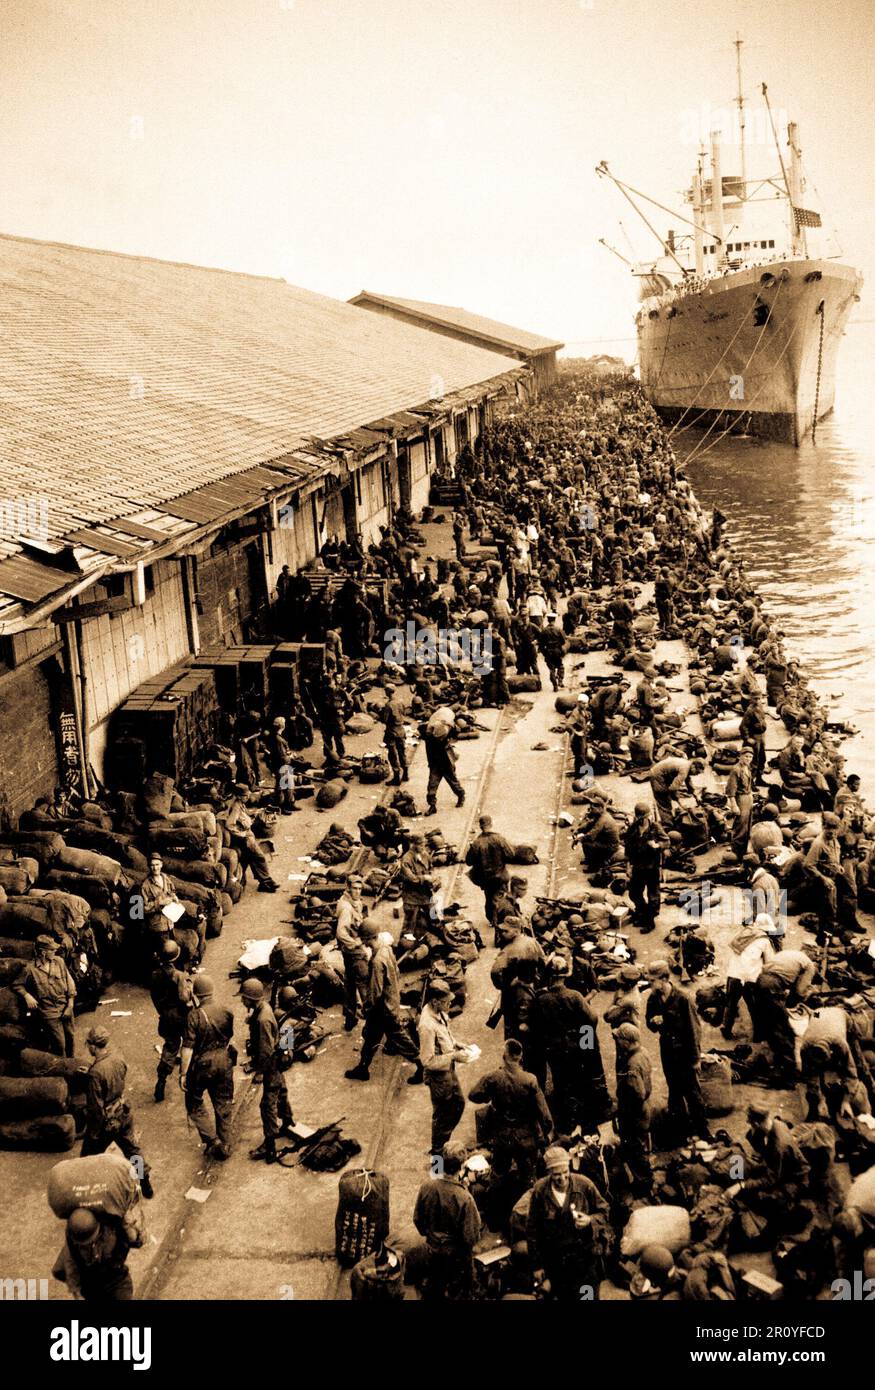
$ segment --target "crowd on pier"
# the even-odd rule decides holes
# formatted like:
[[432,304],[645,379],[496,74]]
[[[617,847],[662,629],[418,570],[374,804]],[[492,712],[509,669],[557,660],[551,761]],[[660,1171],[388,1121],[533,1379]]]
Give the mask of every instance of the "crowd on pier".
[[[344,1197],[354,1298],[401,1298],[405,1277],[426,1299],[533,1298],[729,1299],[760,1296],[825,1297],[875,1264],[875,959],[863,914],[875,903],[875,823],[841,754],[844,736],[790,654],[725,536],[725,517],[703,513],[654,413],[634,384],[571,373],[537,402],[496,419],[447,476],[455,559],[427,557],[415,517],[401,513],[374,546],[329,540],[317,568],[336,582],[315,587],[302,575],[282,575],[275,618],[282,638],[324,646],[324,669],[285,711],[243,711],[212,760],[209,802],[228,843],[265,892],[275,891],[256,818],[295,810],[310,772],[327,789],[348,776],[347,723],[365,713],[380,718],[391,797],[359,829],[367,857],[341,879],[317,947],[243,979],[250,1070],[262,1083],[263,1142],[251,1157],[272,1163],[299,1140],[287,1092],[295,1031],[316,988],[342,1004],[346,1030],[362,1029],[360,1058],[344,1079],[365,1085],[380,1046],[411,1063],[408,1081],[430,1091],[432,1165],[412,1213],[423,1246],[405,1251],[389,1242],[379,1176],[356,1178]],[[523,847],[508,843],[485,813],[464,858],[483,897],[483,919],[466,926],[439,900],[440,798],[466,799],[454,767],[458,738],[476,735],[476,711],[540,689],[546,673],[573,764],[569,798],[583,871],[577,895],[529,900]],[[235,1021],[201,967],[205,936],[170,921],[163,909],[186,898],[156,852],[139,886],[161,1040],[155,1102],[178,1065],[190,1118],[216,1161],[231,1153]],[[62,931],[43,933],[14,987],[47,1055],[71,1056],[75,973]],[[129,1298],[126,1252],[135,1238],[117,1214],[72,1209],[67,1216],[62,1272],[73,1292]],[[89,1031],[87,1156],[100,1156],[115,1141],[151,1186],[125,1093],[125,1065],[99,1026]],[[485,1070],[458,1036],[468,1022],[463,968],[487,948],[504,1046],[499,1065]],[[385,633],[411,627],[418,639],[449,630],[489,635],[484,669],[387,655]],[[424,745],[429,775],[422,823],[407,792],[411,724]],[[400,939],[377,926],[373,907],[390,883],[404,910]],[[672,695],[681,650],[698,719],[693,726]],[[467,1106],[477,1107],[477,1149],[454,1139]],[[411,963],[417,967],[414,1007],[404,1008]],[[586,654],[598,652],[610,669],[594,675]],[[194,791],[175,810],[191,814]]]

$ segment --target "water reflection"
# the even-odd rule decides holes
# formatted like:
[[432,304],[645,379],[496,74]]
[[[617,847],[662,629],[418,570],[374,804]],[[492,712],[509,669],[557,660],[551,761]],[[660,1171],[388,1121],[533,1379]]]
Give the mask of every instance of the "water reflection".
[[[758,440],[727,438],[687,466],[688,475],[701,502],[709,508],[719,506],[729,519],[728,532],[744,557],[747,571],[786,633],[788,650],[802,659],[824,695],[836,696],[835,711],[853,720],[867,735],[872,769],[875,765],[875,396],[871,364],[875,357],[875,324],[860,323],[850,326],[840,353],[836,412],[819,426],[816,446],[808,441],[799,449]],[[690,430],[673,438],[679,460],[691,452],[703,432]]]

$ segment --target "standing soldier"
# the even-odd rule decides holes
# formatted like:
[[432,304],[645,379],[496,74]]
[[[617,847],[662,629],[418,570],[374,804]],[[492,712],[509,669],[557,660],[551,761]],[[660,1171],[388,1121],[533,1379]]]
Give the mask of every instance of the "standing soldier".
[[530,1013],[530,1028],[533,1035],[536,1055],[545,1057],[550,1069],[551,1081],[550,1107],[556,1129],[559,1134],[570,1134],[579,1122],[584,1132],[594,1132],[611,1112],[612,1107],[606,1084],[597,1033],[597,1017],[580,992],[567,987],[571,969],[566,957],[554,955],[547,960],[548,984],[534,998]]
[[468,1100],[476,1104],[488,1103],[490,1107],[489,1124],[489,1145],[497,1171],[506,1173],[513,1166],[527,1189],[534,1179],[536,1159],[540,1145],[548,1140],[552,1132],[552,1119],[537,1078],[523,1068],[523,1045],[513,1037],[505,1043],[501,1067],[483,1076],[469,1092]]
[[176,941],[168,940],[163,945],[159,963],[151,977],[150,992],[153,1004],[158,1014],[158,1031],[163,1043],[158,1064],[154,1098],[157,1103],[165,1099],[166,1080],[178,1063],[188,1012],[192,1002],[191,978],[178,968],[180,949]]
[[483,814],[479,819],[480,832],[471,843],[466,856],[466,863],[470,868],[469,878],[484,893],[484,911],[489,924],[494,926],[494,900],[508,883],[507,865],[515,858],[515,850],[504,837],[494,831],[492,817]]
[[336,943],[342,954],[344,965],[344,1029],[350,1031],[356,1026],[359,1002],[365,1002],[369,969],[368,952],[361,935],[365,912],[362,896],[363,881],[360,875],[352,874],[348,877],[346,888],[338,901],[336,913]]
[[565,636],[557,625],[558,614],[549,611],[546,616],[546,626],[539,636],[538,644],[546,662],[552,686],[555,692],[564,686],[564,657],[567,647]]
[[[197,1128],[206,1152],[212,1157],[223,1161],[230,1156],[230,1132],[234,1087],[233,1070],[236,1054],[232,1041],[234,1024],[233,1013],[224,1006],[215,1003],[213,982],[205,975],[198,975],[193,984],[195,1002],[188,1015],[181,1053],[180,1085],[186,1095],[187,1113]],[[214,1111],[214,1130],[205,1103],[205,1093],[209,1095]]]
[[652,986],[646,1007],[646,1020],[648,1028],[660,1036],[660,1058],[668,1090],[668,1111],[673,1120],[690,1134],[706,1139],[711,1137],[699,1080],[699,1067],[701,1052],[699,1023],[694,1006],[688,995],[672,982],[666,961],[654,961],[647,972]]
[[400,976],[390,933],[379,933],[375,926],[365,921],[360,928],[361,939],[371,949],[366,994],[366,1011],[359,1064],[344,1073],[347,1079],[367,1081],[370,1077],[370,1063],[382,1041],[391,1043],[394,1053],[416,1064],[415,1072],[408,1078],[408,1085],[421,1084],[423,1075],[416,1047],[405,1026],[401,1013],[400,990]]
[[388,759],[393,772],[392,785],[398,785],[409,780],[404,731],[404,713],[397,690],[391,684],[386,686],[387,699],[383,711],[383,719],[385,727],[384,738]]
[[650,1120],[648,1104],[652,1089],[652,1078],[650,1061],[642,1046],[639,1028],[630,1022],[624,1022],[615,1029],[617,1104],[616,1128],[620,1141],[620,1156],[628,1168],[636,1195],[649,1192],[652,1186],[652,1173],[648,1156]]
[[764,772],[766,756],[765,737],[767,723],[761,694],[757,693],[752,695],[741,719],[740,732],[742,737],[753,749],[753,760],[752,769],[754,782],[761,781]]
[[400,863],[400,874],[404,915],[403,922],[403,932],[419,934],[430,925],[429,913],[436,883],[431,871],[431,858],[425,846],[425,837],[420,832],[411,834],[409,848],[402,857]]
[[414,1226],[427,1243],[427,1262],[422,1293],[424,1301],[467,1301],[472,1297],[474,1281],[473,1249],[481,1234],[482,1225],[478,1208],[460,1177],[465,1151],[454,1145],[446,1145],[440,1156],[442,1161],[439,1175],[427,1179],[418,1192],[413,1215]]
[[456,1062],[467,1062],[469,1055],[467,1049],[456,1043],[449,1026],[449,1009],[452,991],[445,982],[435,978],[429,986],[428,999],[421,1012],[418,1027],[420,1047],[419,1058],[432,1099],[432,1122],[431,1153],[440,1155],[464,1113],[465,1101],[456,1072]]
[[649,803],[641,801],[635,805],[633,822],[626,831],[624,844],[629,870],[629,895],[634,905],[636,923],[643,934],[654,930],[661,905],[660,883],[663,852],[669,843],[668,836],[652,815]]
[[[237,851],[243,870],[250,868],[258,883],[258,892],[277,892],[279,887],[271,875],[267,859],[256,838],[253,829],[253,819],[248,809],[249,789],[244,783],[233,783],[231,789],[233,794],[226,811],[220,818],[229,832],[232,847]],[[289,777],[294,776],[288,768]],[[297,809],[292,803],[291,810]]]
[[731,847],[739,860],[743,859],[746,850],[750,832],[753,804],[753,749],[743,748],[739,756],[739,760],[727,778],[725,789],[730,809],[736,817],[731,833]]
[[86,1125],[80,1157],[87,1157],[105,1152],[111,1143],[116,1143],[122,1152],[131,1162],[132,1170],[138,1175],[143,1196],[150,1199],[153,1195],[149,1167],[142,1155],[135,1130],[130,1104],[125,1094],[127,1063],[111,1045],[108,1031],[100,1026],[94,1026],[87,1032],[86,1043],[93,1060],[86,1077]]
[[34,941],[34,960],[27,964],[15,987],[15,992],[21,996],[28,1010],[36,1014],[43,1035],[36,1040],[55,1055],[73,1057],[75,1044],[73,1014],[76,986],[64,961],[57,955],[58,943],[48,934],[39,934]]
[[258,979],[250,978],[243,983],[240,994],[248,1013],[249,1038],[248,1051],[251,1068],[255,1078],[262,1081],[260,1112],[263,1129],[263,1142],[250,1153],[250,1158],[271,1163],[276,1161],[276,1139],[284,1135],[293,1137],[294,1118],[289,1101],[284,1073],[293,1059],[290,1051],[280,1049],[279,1028],[275,1014],[264,997],[264,987]]
[[275,778],[275,793],[282,814],[290,814],[296,811],[294,784],[294,770],[292,766],[293,755],[285,736],[285,719],[281,716],[274,719],[271,733],[268,740],[268,751],[270,766]]
[[441,781],[445,780],[457,799],[457,806],[463,806],[465,799],[465,792],[456,775],[456,757],[450,741],[451,725],[442,721],[429,721],[424,736],[424,741],[429,772],[426,795],[427,801],[427,814],[436,814],[437,808],[436,797]]
[[173,904],[178,904],[179,900],[174,882],[169,876],[163,873],[163,862],[160,855],[153,852],[149,858],[149,872],[140,885],[139,892],[142,902],[143,919],[146,927],[152,935],[152,942],[155,949],[159,949],[163,941],[172,936],[172,921],[163,913],[164,908]]

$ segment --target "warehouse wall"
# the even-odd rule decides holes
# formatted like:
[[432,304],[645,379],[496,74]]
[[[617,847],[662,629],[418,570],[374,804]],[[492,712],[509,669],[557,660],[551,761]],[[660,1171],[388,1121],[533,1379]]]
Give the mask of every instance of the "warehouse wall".
[[58,781],[57,752],[50,685],[48,677],[48,663],[34,663],[19,671],[10,671],[0,677],[0,819],[6,816],[13,818],[32,806],[37,797],[51,794]]
[[379,459],[374,462],[366,465],[360,470],[361,502],[358,507],[360,528],[365,549],[370,544],[378,541],[380,537],[380,526],[388,524],[389,514],[383,479],[382,463]]
[[411,509],[415,513],[421,510],[428,502],[430,479],[429,467],[430,469],[429,456],[424,441],[420,440],[411,445],[409,452],[411,475]]
[[98,776],[102,777],[108,718],[136,687],[186,655],[189,649],[180,564],[168,559],[152,567],[151,573],[154,586],[141,607],[88,620],[82,624],[83,663],[87,682],[86,701],[86,719],[88,730],[89,760]]

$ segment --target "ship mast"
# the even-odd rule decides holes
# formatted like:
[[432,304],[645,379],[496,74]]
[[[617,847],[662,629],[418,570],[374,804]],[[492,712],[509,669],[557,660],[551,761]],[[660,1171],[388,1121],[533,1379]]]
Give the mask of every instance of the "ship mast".
[[738,34],[735,41],[737,65],[737,93],[736,102],[739,114],[741,177],[741,201],[746,200],[746,161],[745,130],[746,122],[742,79],[741,56],[742,40]]

